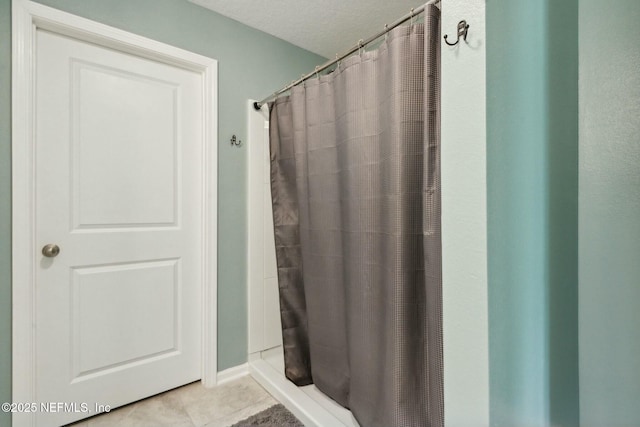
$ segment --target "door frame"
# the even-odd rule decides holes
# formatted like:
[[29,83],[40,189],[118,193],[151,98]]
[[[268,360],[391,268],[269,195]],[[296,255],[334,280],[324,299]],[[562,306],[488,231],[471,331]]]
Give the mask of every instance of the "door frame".
[[[202,382],[205,387],[214,387],[217,382],[217,95],[217,60],[197,54],[26,0],[12,0],[12,7],[12,398],[12,402],[35,402],[35,355],[36,351],[35,332],[35,273],[36,269],[35,224],[35,140],[34,121],[36,30],[42,29],[198,73],[203,77],[203,137],[201,150],[202,156],[202,218],[203,242],[200,248],[203,262],[201,287],[202,303]],[[32,425],[32,414],[13,414],[14,425]]]

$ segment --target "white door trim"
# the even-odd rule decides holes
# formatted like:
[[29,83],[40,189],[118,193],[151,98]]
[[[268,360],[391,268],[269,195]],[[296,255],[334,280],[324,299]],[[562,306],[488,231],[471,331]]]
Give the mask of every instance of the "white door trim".
[[[204,234],[201,250],[203,262],[202,280],[202,382],[207,387],[215,387],[217,380],[217,146],[217,61],[209,58],[26,0],[12,0],[12,295],[12,402],[35,402],[35,284],[34,280],[36,264],[34,196],[35,192],[34,165],[35,144],[34,133],[35,34],[38,28],[175,66],[201,74],[204,82],[203,101],[204,120],[203,127],[204,140],[202,149],[203,189],[202,227]],[[27,414],[14,414],[13,425],[32,425],[34,418]]]

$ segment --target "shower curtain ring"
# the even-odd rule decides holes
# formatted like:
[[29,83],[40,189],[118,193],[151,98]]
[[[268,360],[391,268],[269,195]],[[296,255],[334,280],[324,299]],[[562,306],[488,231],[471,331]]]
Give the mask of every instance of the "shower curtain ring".
[[315,66],[315,70],[316,78],[320,79],[319,78],[319,66]]
[[414,22],[413,24],[414,12],[414,8],[411,8],[410,11],[410,16],[411,14],[410,21],[410,26],[413,26]]
[[358,50],[359,56],[362,56],[363,44],[363,39],[360,39],[358,42]]
[[389,30],[388,28],[388,24],[386,24],[384,25],[385,35],[385,43],[388,39],[388,34]]

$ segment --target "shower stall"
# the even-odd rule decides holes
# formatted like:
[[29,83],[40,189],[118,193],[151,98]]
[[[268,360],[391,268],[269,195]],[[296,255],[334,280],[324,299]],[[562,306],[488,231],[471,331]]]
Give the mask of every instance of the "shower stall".
[[[452,33],[454,41],[456,24],[465,17],[472,29],[466,43],[449,48],[442,39],[442,210],[442,243],[444,343],[444,401],[446,425],[488,425],[488,369],[486,286],[486,214],[484,202],[486,194],[484,75],[484,10],[475,10],[452,4],[442,16],[442,34]],[[266,104],[259,111],[254,108],[254,99],[247,102],[248,198],[248,363],[250,374],[307,426],[357,426],[358,422],[350,412],[320,391],[314,384],[298,387],[286,377],[283,346],[272,209],[269,142],[269,113]],[[475,213],[471,221],[466,217],[469,212]],[[470,227],[459,227],[463,221]],[[372,377],[384,372],[371,372]],[[468,357],[470,349],[474,354],[473,358]],[[466,286],[472,280],[475,287]]]
[[247,103],[248,127],[249,199],[248,213],[249,230],[248,313],[249,317],[248,346],[248,358],[250,373],[259,383],[286,406],[307,426],[318,426],[355,427],[359,425],[350,412],[319,391],[313,384],[298,388],[285,377],[280,314],[270,181],[269,140],[269,120],[267,106],[258,111],[253,108],[254,99]]

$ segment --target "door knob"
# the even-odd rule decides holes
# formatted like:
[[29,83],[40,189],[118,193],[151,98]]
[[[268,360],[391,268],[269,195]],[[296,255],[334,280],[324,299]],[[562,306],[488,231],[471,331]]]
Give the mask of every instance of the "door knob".
[[42,254],[46,257],[55,257],[59,254],[60,250],[59,246],[55,244],[46,244],[42,249]]

